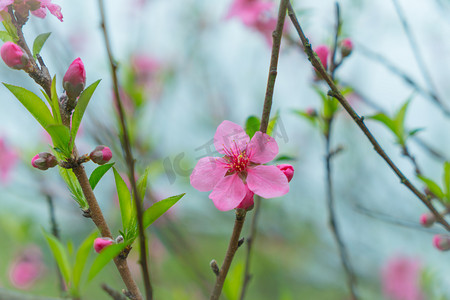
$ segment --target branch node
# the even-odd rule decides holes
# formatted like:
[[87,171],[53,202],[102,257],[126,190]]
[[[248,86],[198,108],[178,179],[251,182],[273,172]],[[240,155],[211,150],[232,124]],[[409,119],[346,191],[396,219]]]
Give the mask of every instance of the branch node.
[[220,270],[218,265],[215,259],[214,259],[210,262],[210,266],[213,272],[216,276],[219,276]]
[[245,238],[240,238],[242,239],[239,239],[237,246],[238,248],[242,246],[245,240]]

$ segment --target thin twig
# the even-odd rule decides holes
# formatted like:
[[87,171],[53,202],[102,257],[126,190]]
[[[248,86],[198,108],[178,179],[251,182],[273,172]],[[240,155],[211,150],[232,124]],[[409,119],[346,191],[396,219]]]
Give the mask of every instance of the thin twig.
[[108,34],[106,27],[106,18],[105,16],[103,0],[98,0],[101,17],[101,25],[110,64],[116,105],[118,109],[119,116],[123,138],[122,143],[125,154],[125,159],[129,170],[129,181],[133,191],[136,210],[139,237],[140,257],[139,262],[141,266],[143,279],[147,298],[149,300],[153,299],[153,293],[147,261],[148,261],[147,244],[143,222],[143,203],[138,190],[134,174],[135,174],[135,162],[132,153],[130,141],[123,108],[119,91],[119,85],[117,75],[117,65],[113,57],[112,51]]
[[331,138],[330,134],[333,122],[333,118],[330,118],[328,122],[328,131],[325,135],[326,146],[326,154],[325,158],[326,168],[327,204],[328,212],[328,222],[338,247],[338,249],[341,260],[342,265],[346,274],[348,287],[352,300],[357,300],[358,298],[356,290],[356,277],[349,258],[348,252],[340,232],[337,222],[333,192],[331,160],[333,156],[330,147],[331,142]]
[[[273,41],[268,78],[260,127],[261,132],[266,133],[269,122],[273,99],[274,89],[277,73],[277,69],[283,30],[286,15],[288,0],[281,0],[279,6],[277,23],[276,28],[272,35],[273,37]],[[251,277],[250,272],[250,262],[253,242],[256,236],[257,230],[257,219],[261,206],[260,197],[256,197],[253,217],[251,225],[250,234],[247,240],[247,251],[245,263],[245,270],[243,283],[243,287],[241,291],[240,300],[244,299],[248,284]]]
[[251,223],[250,230],[250,235],[248,236],[246,241],[247,245],[247,249],[245,261],[245,265],[243,282],[240,296],[240,300],[244,300],[248,286],[252,276],[250,273],[250,268],[252,249],[256,238],[257,222],[260,210],[261,203],[261,199],[259,196],[255,196],[255,202],[254,211]]
[[357,45],[358,51],[364,55],[368,58],[378,62],[385,67],[394,74],[398,76],[403,79],[406,83],[412,87],[419,93],[433,102],[439,107],[446,116],[450,116],[450,110],[444,104],[433,90],[428,90],[419,84],[410,76],[405,72],[399,68],[393,63],[383,56],[373,51],[367,47],[359,43]]
[[340,92],[339,90],[316,57],[308,40],[305,36],[296,16],[295,12],[289,2],[288,6],[289,16],[304,46],[305,51],[312,65],[327,83],[331,90],[327,93],[331,96],[337,99],[367,137],[373,146],[375,151],[381,156],[399,178],[401,183],[405,185],[409,189],[422,201],[435,216],[439,223],[441,223],[450,232],[450,226],[442,216],[437,211],[431,203],[427,196],[423,194],[411,183],[394,163],[379,144],[373,135],[369,130],[364,123],[364,118],[359,116]]
[[240,240],[240,235],[245,219],[246,213],[246,209],[236,209],[236,214],[235,212],[236,217],[234,226],[231,238],[228,247],[224,261],[220,269],[219,274],[216,278],[216,282],[213,290],[210,297],[210,300],[218,300],[221,294],[224,283],[228,272],[235,254],[238,248],[239,238]]
[[434,91],[434,95],[436,95],[436,99],[442,106],[443,101],[437,97],[437,89],[433,81],[429,71],[426,65],[420,52],[418,44],[411,30],[405,15],[400,5],[397,0],[392,0],[396,10],[398,16],[401,22],[406,35],[408,39],[415,58],[421,72],[427,84],[430,91]]
[[126,297],[122,294],[106,284],[107,283],[103,283],[101,286],[104,291],[110,296],[111,296],[112,299],[117,300],[127,300],[127,297]]
[[332,52],[330,67],[330,73],[332,78],[334,78],[334,75],[336,70],[340,64],[336,62],[336,53],[338,46],[338,41],[341,25],[340,11],[340,7],[338,2],[335,3],[336,19],[336,23],[334,41],[333,45]]

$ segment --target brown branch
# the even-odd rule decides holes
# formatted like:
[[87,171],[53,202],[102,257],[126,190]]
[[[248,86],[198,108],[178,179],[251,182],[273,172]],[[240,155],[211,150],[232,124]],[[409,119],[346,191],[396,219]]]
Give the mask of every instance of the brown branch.
[[218,275],[216,278],[216,282],[213,290],[210,297],[210,300],[218,300],[221,294],[224,283],[228,272],[235,254],[239,246],[238,245],[242,229],[245,219],[246,213],[246,209],[236,209],[236,214],[235,212],[236,217],[234,226],[231,238],[228,247],[224,261],[221,267]]
[[308,40],[305,36],[294,11],[290,3],[288,5],[288,13],[291,20],[304,46],[305,51],[312,65],[327,83],[331,90],[327,93],[331,96],[337,99],[367,137],[373,146],[375,151],[381,156],[398,177],[402,183],[422,201],[435,216],[439,223],[441,223],[450,232],[450,226],[434,207],[426,195],[422,194],[405,176],[394,163],[382,148],[364,123],[364,118],[359,116],[341,93],[331,78],[324,69],[316,57]]
[[107,51],[110,65],[116,105],[118,109],[119,116],[123,137],[122,143],[125,154],[125,159],[129,170],[129,181],[131,185],[134,196],[138,227],[140,254],[140,258],[139,262],[141,266],[146,295],[147,299],[153,299],[153,293],[147,261],[147,244],[143,222],[143,202],[138,191],[134,173],[135,175],[135,162],[132,153],[130,141],[128,134],[128,130],[124,114],[124,110],[122,105],[119,90],[119,85],[117,75],[117,65],[114,60],[108,34],[106,27],[106,19],[104,9],[103,0],[98,0],[101,18],[101,26],[105,42],[105,46]]
[[101,286],[104,291],[110,296],[111,296],[112,299],[117,300],[127,300],[127,297],[126,297],[122,294],[119,292],[115,290],[111,287],[105,283],[104,282]]
[[338,2],[335,3],[336,13],[336,23],[334,41],[332,51],[331,61],[330,68],[331,77],[334,78],[335,71],[336,71],[340,64],[341,63],[336,63],[336,53],[338,46],[338,41],[341,25],[340,11],[340,7]]

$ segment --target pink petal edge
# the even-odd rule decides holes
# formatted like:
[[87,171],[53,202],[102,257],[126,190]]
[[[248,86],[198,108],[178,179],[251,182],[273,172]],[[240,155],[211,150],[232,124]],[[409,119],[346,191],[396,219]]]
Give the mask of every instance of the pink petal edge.
[[[232,149],[235,151],[243,151],[246,147],[250,140],[248,136],[242,127],[237,124],[227,120],[224,120],[218,127],[215,134],[214,139],[214,144],[217,151],[222,154],[226,154],[224,147],[228,149]],[[235,148],[235,144],[236,145],[238,149]]]
[[250,161],[257,163],[266,163],[274,159],[278,153],[279,149],[277,143],[273,137],[259,131],[258,130],[252,138],[248,146],[249,152],[249,157]]
[[270,198],[279,197],[285,195],[289,190],[289,186],[288,181],[286,177],[283,172],[279,170],[276,166],[270,166],[260,165],[248,169],[247,184],[249,189],[258,195],[264,198]]
[[217,183],[209,197],[213,202],[217,209],[224,211],[230,210],[236,208],[243,200],[247,192],[247,189],[241,179],[237,174],[232,174],[234,175],[226,176]]
[[193,187],[198,190],[204,192],[212,190],[217,183],[226,175],[227,169],[224,165],[224,161],[222,158],[212,157],[204,157],[198,161],[190,177],[190,182]]

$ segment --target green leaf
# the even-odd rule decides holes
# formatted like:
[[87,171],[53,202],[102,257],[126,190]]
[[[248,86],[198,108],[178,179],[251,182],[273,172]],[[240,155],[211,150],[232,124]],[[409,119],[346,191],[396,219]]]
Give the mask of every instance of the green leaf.
[[317,126],[318,124],[317,120],[317,116],[314,116],[310,114],[305,111],[299,110],[292,110],[295,114],[305,119],[310,122],[313,126]]
[[[59,101],[56,89],[56,76],[54,76],[52,80],[51,91],[51,102],[50,102],[52,109],[54,119],[56,120],[58,124],[62,124],[62,121],[60,111]],[[46,95],[45,92],[44,95]]]
[[86,238],[78,249],[76,256],[73,272],[73,284],[76,290],[78,290],[80,281],[81,281],[81,276],[88,257],[93,246],[94,241],[98,234],[97,232],[94,232]]
[[420,175],[416,176],[422,181],[437,198],[442,199],[444,198],[444,194],[442,190],[437,183],[430,179]]
[[450,202],[450,162],[445,162],[444,165],[444,173],[443,180],[445,195],[446,202]]
[[391,118],[386,115],[382,113],[378,113],[378,114],[371,116],[366,117],[366,118],[381,122],[382,123],[387,126],[390,131],[394,134],[396,134],[395,131],[395,126],[394,122]]
[[260,130],[260,121],[258,117],[254,116],[251,116],[247,118],[245,126],[245,130],[251,139],[252,138],[256,132]]
[[120,253],[127,245],[126,243],[121,243],[119,244],[114,244],[107,247],[102,250],[98,255],[94,261],[89,272],[88,276],[88,280],[91,281],[106,265],[109,262],[115,257],[119,255]]
[[113,168],[116,186],[118,196],[119,200],[121,214],[123,227],[124,230],[128,229],[130,224],[131,218],[132,209],[131,198],[131,194],[126,184],[115,168]]
[[147,189],[148,177],[150,171],[150,167],[147,167],[144,172],[137,181],[137,187],[141,201],[145,198],[145,194]]
[[66,183],[71,193],[73,198],[79,205],[81,209],[86,210],[90,207],[89,206],[86,199],[84,195],[81,187],[75,175],[71,169],[67,169],[60,167],[59,166],[59,171],[61,176]]
[[185,193],[179,195],[173,196],[157,202],[155,203],[143,213],[143,227],[146,228],[149,226],[169,209],[182,198],[185,194]]
[[293,161],[296,161],[297,159],[298,158],[286,155],[281,155],[277,157],[274,160],[274,162]]
[[9,42],[7,41],[13,42],[13,39],[9,33],[5,31],[0,31],[0,39],[4,42]]
[[277,121],[278,121],[279,115],[279,113],[277,112],[274,117],[269,120],[268,128],[267,129],[267,133],[268,135],[272,135],[274,129]]
[[67,285],[69,285],[70,281],[71,268],[67,252],[65,248],[57,238],[52,235],[47,233],[43,230],[43,233],[47,241],[55,259],[63,277]]
[[33,56],[36,60],[36,55],[39,54],[44,45],[48,38],[51,34],[51,32],[47,32],[49,33],[44,33],[37,36],[33,43]]
[[411,101],[411,98],[405,102],[395,115],[393,119],[395,131],[394,132],[398,138],[401,145],[403,145],[405,141],[405,137],[404,122],[406,114],[407,109]]
[[89,182],[91,186],[92,189],[94,190],[96,186],[100,180],[106,173],[114,164],[115,163],[111,163],[103,165],[102,165],[96,168],[91,174],[89,178]]
[[418,128],[414,129],[408,132],[408,137],[411,137],[415,135],[425,129],[426,128]]
[[100,80],[98,80],[92,84],[83,91],[79,97],[78,100],[76,107],[73,114],[72,120],[72,124],[71,133],[72,137],[71,148],[72,148],[82,119],[88,104],[95,90],[100,82]]
[[67,158],[71,156],[71,151],[69,147],[70,141],[71,138],[69,129],[66,126],[62,125],[57,125],[53,124],[55,125],[50,125],[45,128],[52,138],[53,144],[54,147],[59,149],[63,155]]
[[3,17],[3,19],[2,23],[4,27],[8,33],[11,37],[13,42],[16,43],[19,39],[16,28],[13,24],[11,18],[12,17],[8,14],[5,14],[1,17]]
[[52,116],[48,108],[42,100],[36,95],[32,92],[24,88],[3,83],[5,87],[9,89],[15,96],[42,126],[45,130],[49,125],[56,123]]

